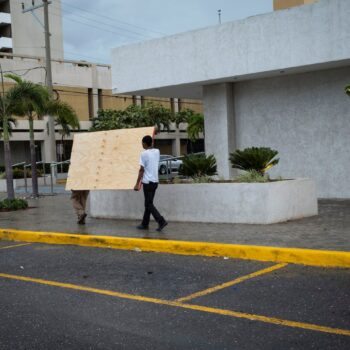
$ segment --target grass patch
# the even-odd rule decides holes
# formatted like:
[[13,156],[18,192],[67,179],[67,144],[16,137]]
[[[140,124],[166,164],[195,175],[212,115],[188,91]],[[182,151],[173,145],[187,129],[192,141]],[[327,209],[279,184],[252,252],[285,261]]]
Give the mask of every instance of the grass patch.
[[235,180],[240,183],[265,183],[270,181],[267,175],[260,175],[262,174],[255,170],[249,170],[243,174],[238,176]]
[[26,200],[22,199],[5,199],[0,201],[0,210],[3,211],[12,211],[17,210],[24,209],[28,208],[28,203]]

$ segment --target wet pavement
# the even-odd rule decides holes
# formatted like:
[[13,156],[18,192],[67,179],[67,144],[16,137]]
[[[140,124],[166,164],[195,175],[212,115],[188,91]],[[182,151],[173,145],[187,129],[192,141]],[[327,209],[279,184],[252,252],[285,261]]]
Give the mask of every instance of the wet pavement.
[[149,231],[138,231],[136,227],[139,221],[87,218],[86,225],[82,226],[77,225],[75,216],[73,212],[68,193],[51,196],[44,196],[37,199],[30,199],[31,208],[23,211],[0,213],[0,228],[9,228],[26,230],[60,232],[100,235],[107,235],[144,238],[149,238],[190,241],[212,242],[251,245],[291,247],[346,251],[350,251],[350,200],[319,200],[319,216],[268,225],[231,224],[217,224],[170,222],[162,234],[155,231],[156,224],[152,223]]

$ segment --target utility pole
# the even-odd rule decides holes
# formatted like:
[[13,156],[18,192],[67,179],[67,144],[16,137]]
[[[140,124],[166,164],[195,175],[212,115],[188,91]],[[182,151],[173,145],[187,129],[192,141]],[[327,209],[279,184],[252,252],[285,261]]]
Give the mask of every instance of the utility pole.
[[[48,89],[51,96],[52,97],[53,90],[52,81],[51,56],[50,35],[49,27],[48,0],[43,0],[44,12],[45,41],[46,65],[46,84]],[[54,120],[53,116],[49,116],[48,120],[49,126],[50,148],[50,162],[57,162],[56,154],[56,150],[55,127]]]
[[[22,13],[29,12],[29,10],[32,14],[44,28],[45,40],[45,49],[46,71],[46,85],[51,96],[53,92],[52,75],[51,62],[51,56],[50,37],[51,35],[49,29],[49,17],[48,6],[52,2],[47,0],[42,0],[42,4],[35,6],[33,0],[33,7],[26,9],[25,10],[22,2]],[[48,126],[50,142],[50,162],[57,162],[56,151],[55,126],[53,117],[49,116],[48,121]],[[35,8],[36,9],[40,8],[43,7],[44,17],[44,26],[39,20],[34,13]]]
[[218,13],[219,24],[221,24],[221,9],[220,9],[217,11]]

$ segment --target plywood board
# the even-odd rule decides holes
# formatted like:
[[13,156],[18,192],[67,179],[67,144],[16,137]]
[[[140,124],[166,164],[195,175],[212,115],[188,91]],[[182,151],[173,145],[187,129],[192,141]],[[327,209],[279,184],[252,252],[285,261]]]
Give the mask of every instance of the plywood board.
[[154,131],[154,127],[147,127],[145,128],[126,129],[75,134],[74,139],[72,153],[66,188],[68,190],[96,190],[119,189],[132,189],[136,182],[138,173],[140,153],[143,151],[141,141],[144,135],[153,135]]

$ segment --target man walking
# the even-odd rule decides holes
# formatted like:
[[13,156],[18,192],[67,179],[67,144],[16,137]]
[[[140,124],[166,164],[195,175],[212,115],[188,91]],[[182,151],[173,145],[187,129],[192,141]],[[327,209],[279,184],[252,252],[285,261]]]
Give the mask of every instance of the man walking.
[[147,230],[149,227],[150,217],[151,213],[158,225],[157,231],[160,232],[168,224],[155,207],[153,203],[156,190],[158,186],[158,170],[160,155],[160,153],[158,149],[153,148],[153,140],[151,136],[145,136],[142,140],[142,145],[144,149],[140,157],[140,167],[137,181],[134,190],[139,192],[141,183],[142,181],[145,201],[145,209],[142,222],[137,228],[141,230]]

